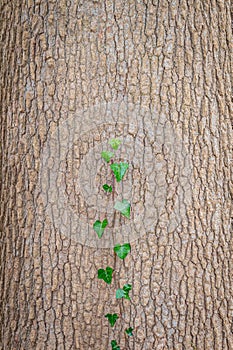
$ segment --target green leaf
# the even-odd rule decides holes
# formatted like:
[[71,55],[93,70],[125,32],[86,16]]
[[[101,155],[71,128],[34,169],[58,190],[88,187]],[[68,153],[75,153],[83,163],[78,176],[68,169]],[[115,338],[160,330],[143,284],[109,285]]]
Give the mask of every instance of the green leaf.
[[119,163],[114,163],[110,165],[110,167],[112,170],[115,176],[117,182],[120,182],[124,176],[129,166],[129,165],[130,164],[121,162]]
[[130,327],[129,328],[125,330],[126,334],[129,336],[133,336],[133,332],[132,334],[133,329],[134,328]]
[[128,291],[132,290],[132,288],[131,284],[126,284],[123,286],[123,290],[128,292]]
[[103,188],[106,192],[110,192],[111,194],[112,190],[112,186],[110,185],[105,184],[104,183]]
[[116,299],[124,298],[130,300],[129,293],[129,292],[132,288],[133,287],[129,284],[125,284],[123,287],[123,289],[117,289],[116,294]]
[[109,143],[114,150],[117,150],[118,149],[120,144],[121,144],[121,141],[118,139],[112,138],[114,139],[110,139]]
[[114,209],[115,209],[121,212],[121,214],[125,216],[125,217],[129,219],[130,217],[130,204],[127,200],[123,199],[122,202],[118,201],[116,203],[114,207]]
[[125,295],[125,291],[124,293],[123,289],[117,289],[116,294],[116,299],[119,299],[124,297]]
[[104,280],[107,284],[111,284],[112,280],[112,276],[114,269],[108,266],[107,268],[106,266],[106,270],[102,269],[99,269],[98,272],[98,278]]
[[101,156],[108,164],[111,159],[112,158],[114,157],[114,153],[112,152],[107,151],[103,151],[102,153],[101,151]]
[[117,314],[106,314],[105,317],[109,319],[108,320],[111,326],[113,327],[115,324],[115,323],[119,317],[118,316]]
[[120,348],[117,344],[116,340],[112,340],[111,342],[112,350],[120,350]]
[[102,222],[98,220],[94,222],[96,223],[93,224],[93,227],[99,238],[101,238],[107,225],[108,225],[108,223],[107,219],[104,219]]
[[125,259],[125,258],[131,250],[131,245],[128,243],[126,243],[122,245],[118,244],[114,247],[114,251],[120,259]]

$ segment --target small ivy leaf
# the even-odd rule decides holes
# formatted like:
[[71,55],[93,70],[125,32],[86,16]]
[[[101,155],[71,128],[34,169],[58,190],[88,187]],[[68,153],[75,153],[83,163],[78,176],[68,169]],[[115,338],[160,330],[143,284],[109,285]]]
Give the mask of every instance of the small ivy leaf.
[[112,350],[120,350],[120,348],[117,344],[116,340],[112,340],[111,342]]
[[114,209],[115,209],[121,212],[121,214],[125,216],[125,217],[129,219],[130,217],[130,204],[127,200],[123,199],[122,202],[118,201],[116,203],[114,207]]
[[123,286],[123,290],[126,292],[128,292],[133,289],[132,288],[131,284],[126,284]]
[[132,334],[133,330],[133,329],[134,328],[130,327],[129,328],[125,330],[126,334],[129,336],[133,336],[133,332]]
[[109,319],[108,320],[111,326],[113,327],[115,324],[118,318],[119,318],[117,314],[106,314],[105,317]]
[[123,290],[124,289],[117,289],[116,294],[116,299],[119,299],[124,297],[125,293]]
[[112,152],[107,151],[103,151],[102,153],[101,151],[101,156],[108,164],[111,159],[112,158],[114,157],[114,153]]
[[110,140],[109,143],[114,150],[117,150],[119,147],[121,143],[122,142],[118,139],[114,139],[114,138]]
[[117,289],[116,294],[116,299],[124,298],[130,300],[129,293],[129,292],[132,288],[133,287],[129,284],[125,284],[123,287],[123,289]]
[[107,219],[105,219],[101,222],[100,220],[95,221],[95,224],[94,222],[93,227],[99,238],[101,238],[107,225],[108,225],[108,223]]
[[124,176],[129,166],[129,165],[130,164],[121,162],[119,163],[114,163],[110,165],[110,169],[111,168],[113,172],[117,182],[120,182]]
[[111,284],[112,280],[112,276],[114,269],[112,269],[112,268],[108,266],[107,268],[106,266],[106,270],[102,269],[99,269],[98,272],[98,277],[99,279],[103,279],[107,284]]
[[125,258],[131,250],[131,245],[128,243],[126,243],[122,245],[118,244],[114,247],[114,251],[121,260],[125,259]]
[[105,184],[104,183],[103,188],[106,192],[110,192],[111,194],[112,190],[112,186],[110,185]]

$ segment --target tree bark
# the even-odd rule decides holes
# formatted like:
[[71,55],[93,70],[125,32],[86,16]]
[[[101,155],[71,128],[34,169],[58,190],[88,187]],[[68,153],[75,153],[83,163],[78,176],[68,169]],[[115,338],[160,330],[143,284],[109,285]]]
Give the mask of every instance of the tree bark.
[[[0,279],[1,283],[0,336],[0,349],[37,349],[108,349],[112,339],[116,339],[122,349],[187,349],[208,350],[233,349],[232,256],[230,221],[231,214],[230,165],[232,135],[231,130],[231,70],[232,44],[230,1],[217,0],[177,1],[131,1],[21,0],[1,0],[1,99],[0,103],[1,113],[1,257]],[[126,102],[156,112],[155,126],[170,124],[186,149],[190,159],[191,201],[177,227],[168,228],[168,223],[175,199],[168,194],[175,181],[174,170],[167,170],[168,197],[152,232],[147,232],[132,243],[132,252],[123,263],[115,258],[112,249],[91,247],[64,234],[46,213],[46,204],[41,195],[43,184],[40,179],[41,159],[46,143],[58,126],[79,112],[101,104]],[[132,302],[115,300],[115,290],[97,279],[97,270],[108,265],[115,268],[114,287],[132,282]],[[117,312],[121,317],[112,330],[104,316],[108,312]],[[127,338],[123,331],[130,326],[134,328],[134,337]],[[72,198],[72,190],[67,187],[68,194]]]

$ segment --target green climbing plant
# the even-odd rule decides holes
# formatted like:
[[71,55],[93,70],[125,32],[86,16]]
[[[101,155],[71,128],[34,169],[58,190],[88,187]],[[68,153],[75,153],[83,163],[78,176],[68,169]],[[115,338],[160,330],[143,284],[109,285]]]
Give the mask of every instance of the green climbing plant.
[[116,340],[112,340],[111,342],[112,350],[120,350],[120,348],[117,344]]
[[121,290],[121,288],[117,289],[116,293],[116,297],[117,299],[124,298],[129,300],[131,299],[129,295],[129,291],[131,291],[132,287],[130,284],[125,284]]
[[[112,174],[112,184],[103,184],[102,189],[107,193],[112,193],[114,200],[115,185],[115,181],[118,183],[122,181],[130,165],[126,162],[114,162],[113,159],[115,156],[114,150],[116,152],[121,144],[121,140],[114,138],[110,139],[108,144],[110,145],[112,149],[111,151],[107,150],[101,152],[101,156],[104,161],[108,164],[111,170]],[[116,201],[114,205],[114,209],[122,215],[128,219],[130,219],[131,207],[130,202],[126,199],[122,199],[122,201]],[[124,260],[131,251],[130,243],[116,244],[114,248],[114,252],[119,259]],[[112,281],[114,270],[112,267],[107,266],[104,270],[104,268],[98,269],[98,279],[103,280],[106,284],[110,285]],[[99,239],[102,237],[108,224],[107,217],[103,221],[97,220],[94,222],[93,227]],[[125,284],[123,287],[116,290],[116,299],[124,299],[131,300],[129,293],[132,289],[131,284]],[[108,320],[111,327],[114,327],[116,322],[120,317],[115,313],[109,313],[105,315]],[[116,340],[112,340],[111,343],[112,350],[120,350],[120,346],[118,345]],[[134,328],[130,327],[125,330],[125,334],[128,336],[133,336],[133,329]]]
[[129,219],[130,217],[130,204],[127,200],[123,199],[122,201],[117,201],[114,206],[114,209],[118,210],[122,215]]
[[125,331],[128,336],[133,336],[133,329],[134,328],[130,327],[125,330]]
[[108,223],[107,219],[105,219],[101,222],[100,220],[96,220],[93,226],[93,227],[99,238],[101,238],[107,225],[108,225]]
[[106,314],[105,317],[109,319],[108,320],[110,324],[112,327],[114,326],[116,322],[119,317],[118,315],[114,313],[115,314]]
[[131,247],[129,243],[126,243],[122,245],[118,244],[114,247],[114,251],[119,258],[123,260],[125,259],[128,254],[131,250]]
[[98,272],[98,278],[104,280],[107,284],[111,284],[112,280],[112,276],[114,269],[108,266],[107,265],[106,269],[99,269]]

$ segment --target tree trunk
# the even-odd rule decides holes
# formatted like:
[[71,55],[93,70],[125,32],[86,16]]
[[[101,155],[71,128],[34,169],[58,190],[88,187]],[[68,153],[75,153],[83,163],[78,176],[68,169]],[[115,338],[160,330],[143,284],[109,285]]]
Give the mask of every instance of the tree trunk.
[[[232,310],[232,274],[230,220],[230,152],[231,136],[230,109],[231,87],[231,30],[230,1],[217,0],[177,1],[140,1],[12,0],[1,0],[1,139],[2,182],[1,193],[1,284],[0,343],[3,350],[18,349],[82,349],[111,349],[111,340],[115,339],[122,349],[189,349],[208,350],[233,349]],[[93,221],[105,216],[104,208],[99,211],[99,194],[94,192],[105,176],[98,159],[92,163],[110,137],[122,137],[122,152],[117,158],[129,160],[130,168],[122,189],[131,195],[133,201],[131,227],[115,213],[116,228],[123,236],[118,238],[112,222],[102,240],[96,239],[92,227]],[[117,240],[131,242],[131,252],[123,262],[114,255],[113,247]],[[113,283],[109,286],[97,278],[97,270],[107,266],[114,267]],[[132,283],[131,300],[116,300],[114,291],[125,283]],[[105,314],[117,312],[120,317],[113,329],[109,325]],[[133,337],[125,336],[125,327],[134,327]],[[153,199],[142,195],[151,189],[155,190]],[[95,185],[85,192],[93,174]],[[133,189],[127,190],[127,182]],[[101,205],[106,204],[101,196]]]

